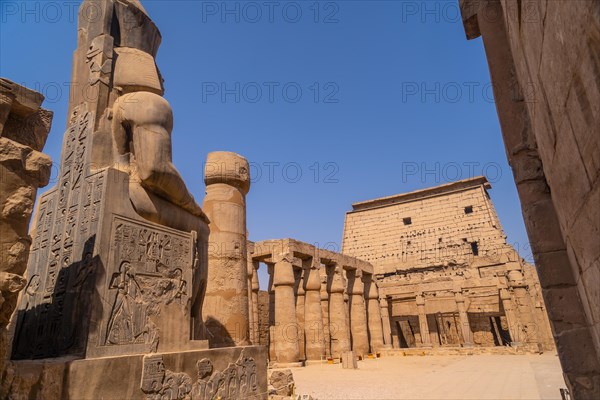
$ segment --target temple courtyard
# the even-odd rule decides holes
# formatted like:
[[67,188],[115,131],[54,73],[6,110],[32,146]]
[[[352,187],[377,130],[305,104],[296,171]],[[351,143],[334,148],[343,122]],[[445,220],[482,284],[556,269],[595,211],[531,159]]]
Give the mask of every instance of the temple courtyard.
[[311,395],[314,399],[372,399],[376,400],[418,399],[561,399],[559,388],[565,388],[558,357],[553,351],[538,355],[487,355],[435,356],[397,356],[359,361],[357,369],[342,369],[342,364],[328,365],[311,365],[304,368],[292,369],[298,393]]

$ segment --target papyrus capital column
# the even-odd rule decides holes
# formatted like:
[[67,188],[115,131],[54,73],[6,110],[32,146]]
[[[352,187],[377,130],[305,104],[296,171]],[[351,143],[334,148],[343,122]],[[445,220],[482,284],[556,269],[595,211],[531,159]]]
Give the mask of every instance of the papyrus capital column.
[[275,262],[273,276],[273,284],[275,295],[275,320],[274,339],[272,343],[274,347],[274,354],[276,358],[276,362],[279,367],[294,365],[298,365],[300,357],[298,342],[298,329],[296,315],[295,297],[294,293],[295,279],[292,262],[293,258],[291,254],[282,254],[278,255],[274,255]]
[[329,284],[329,321],[331,341],[331,349],[332,357],[337,358],[341,357],[342,352],[351,351],[348,315],[348,310],[344,298],[346,287],[346,280],[343,274],[343,270],[341,266],[335,265],[333,268],[331,280]]
[[365,356],[369,351],[369,347],[367,327],[366,308],[364,298],[364,284],[362,280],[362,272],[357,270],[349,273],[349,295],[351,296],[350,303],[350,320],[352,344],[352,350],[354,350],[358,356]]
[[369,336],[370,350],[374,353],[380,350],[384,347],[382,323],[379,302],[378,289],[372,275],[365,275],[364,282],[365,280],[365,295],[367,303],[368,330]]
[[331,340],[330,331],[329,324],[330,326],[329,313],[329,304],[328,281],[328,276],[326,272],[322,274],[319,274],[321,279],[321,288],[320,292],[321,300],[321,308],[323,320],[323,331],[325,350],[326,355],[328,358],[332,357],[331,352]]
[[250,255],[248,255],[247,263],[248,283],[248,298],[249,308],[248,312],[249,320],[249,335],[251,343],[255,345],[259,343],[258,328],[258,295],[259,285],[257,273],[258,262],[253,261]]
[[210,220],[209,229],[208,280],[204,306],[206,321],[206,327],[209,332],[209,340],[211,347],[223,347],[249,344],[249,315],[248,270],[246,244],[246,195],[250,189],[249,168],[248,160],[237,154],[228,152],[213,152],[208,155],[204,173],[206,192],[203,209]]
[[305,347],[305,293],[303,285],[303,280],[304,280],[302,267],[298,268],[294,268],[296,282],[295,285],[295,301],[297,326],[299,353],[299,359],[303,361],[306,360]]
[[259,262],[252,260],[252,278],[251,295],[250,302],[251,306],[249,312],[253,313],[253,325],[249,328],[254,331],[254,340],[253,344],[259,344],[260,339],[259,332],[259,310],[258,305],[259,301],[258,297],[259,293],[259,283],[258,276],[257,272],[259,267]]
[[303,283],[305,292],[305,345],[306,359],[309,361],[320,361],[325,355],[325,349],[323,321],[321,299],[321,282],[319,274],[320,262],[319,257],[312,257],[310,268],[304,270],[304,279]]

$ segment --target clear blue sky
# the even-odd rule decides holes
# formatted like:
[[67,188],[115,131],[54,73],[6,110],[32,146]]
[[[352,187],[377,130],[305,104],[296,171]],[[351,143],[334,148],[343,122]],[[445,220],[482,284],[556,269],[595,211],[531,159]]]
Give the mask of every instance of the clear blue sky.
[[[341,244],[344,216],[354,202],[418,189],[486,173],[493,187],[490,193],[510,242],[528,259],[530,252],[512,174],[508,166],[490,87],[490,80],[481,39],[466,41],[456,1],[278,1],[236,2],[188,1],[142,0],[145,7],[164,37],[156,60],[165,80],[166,96],[174,110],[173,150],[175,163],[200,204],[204,196],[202,169],[208,151],[225,150],[237,152],[250,159],[253,182],[248,198],[248,228],[251,240],[289,237],[331,248]],[[73,15],[79,1],[1,1],[0,75],[47,94],[45,106],[55,112],[54,123],[45,151],[58,161],[65,124],[72,54],[76,46],[77,25]]]

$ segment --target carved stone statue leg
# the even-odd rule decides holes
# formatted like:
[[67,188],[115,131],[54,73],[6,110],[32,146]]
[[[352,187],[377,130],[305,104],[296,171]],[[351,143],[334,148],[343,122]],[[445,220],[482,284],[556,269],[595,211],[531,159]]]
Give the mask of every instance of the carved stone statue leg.
[[[173,126],[173,117],[171,108],[168,102],[160,96],[149,92],[136,92],[123,95],[116,100],[113,107],[113,133],[115,145],[118,152],[128,152],[133,154],[132,167],[134,173],[140,180],[142,186],[181,207],[196,216],[205,216],[201,208],[194,200],[178,172],[172,163],[172,154],[171,133]],[[133,149],[127,147],[133,142]]]

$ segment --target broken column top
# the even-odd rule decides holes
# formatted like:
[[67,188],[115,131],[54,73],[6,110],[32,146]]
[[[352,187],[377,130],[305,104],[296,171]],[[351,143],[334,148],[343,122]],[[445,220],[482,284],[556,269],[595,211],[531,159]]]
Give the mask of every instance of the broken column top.
[[245,194],[249,193],[250,185],[249,164],[247,159],[238,154],[231,152],[220,151],[208,153],[207,160],[204,171],[204,179],[207,186],[212,184],[223,183],[234,186],[240,190]]
[[26,117],[31,115],[37,111],[41,107],[44,97],[41,93],[34,91],[5,78],[0,78],[0,94],[7,96],[12,98],[11,112],[21,117]]
[[4,137],[30,147],[40,152],[43,148],[50,130],[53,113],[40,107],[45,98],[42,94],[27,88],[5,78],[0,78],[0,137]]

